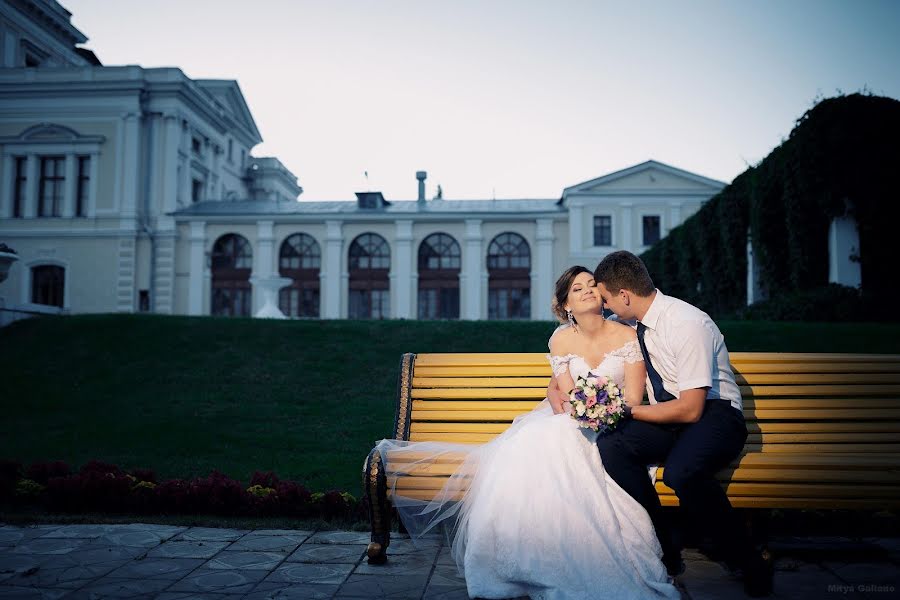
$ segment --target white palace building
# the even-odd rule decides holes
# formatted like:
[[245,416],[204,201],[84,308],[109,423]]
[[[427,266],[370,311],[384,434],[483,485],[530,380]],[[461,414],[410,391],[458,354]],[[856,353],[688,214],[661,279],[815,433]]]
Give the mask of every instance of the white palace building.
[[726,184],[652,161],[564,188],[559,199],[426,200],[426,173],[417,171],[418,194],[410,172],[411,200],[393,200],[373,191],[359,192],[354,201],[305,201],[296,176],[277,159],[250,154],[262,140],[237,81],[189,79],[180,69],[101,65],[92,52],[79,46],[88,39],[70,24],[70,14],[52,0],[0,0],[0,240],[18,253],[6,279],[0,285],[0,322],[31,313],[147,312],[188,315],[261,315],[335,319],[342,318],[551,319],[550,300],[555,279],[567,267],[577,263],[593,268],[603,256],[618,248],[640,253],[692,214]]

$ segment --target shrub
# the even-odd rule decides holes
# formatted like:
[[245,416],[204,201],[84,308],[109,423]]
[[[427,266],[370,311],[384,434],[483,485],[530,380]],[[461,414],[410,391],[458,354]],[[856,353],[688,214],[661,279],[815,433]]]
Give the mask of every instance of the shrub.
[[44,503],[49,510],[70,513],[91,511],[175,514],[211,514],[225,516],[255,515],[262,516],[318,517],[324,519],[364,518],[363,505],[348,493],[335,490],[313,494],[298,482],[281,480],[272,472],[255,472],[246,490],[240,482],[214,470],[209,476],[190,480],[172,479],[157,483],[155,472],[138,468],[128,473],[114,464],[91,460],[75,474],[64,462],[37,462],[24,473],[20,463],[3,460],[0,464],[0,483],[8,498],[18,503]]
[[25,474],[25,478],[33,480],[44,485],[46,485],[51,478],[68,476],[71,472],[70,466],[64,462],[60,461],[54,461],[50,462],[38,462],[31,465]]
[[12,498],[17,481],[21,479],[23,475],[23,468],[20,462],[9,460],[0,460],[0,501]]
[[856,288],[834,284],[829,284],[821,287],[784,294],[780,296],[756,303],[744,309],[742,316],[747,319],[805,321],[862,321],[880,319],[882,316],[872,302],[863,298]]

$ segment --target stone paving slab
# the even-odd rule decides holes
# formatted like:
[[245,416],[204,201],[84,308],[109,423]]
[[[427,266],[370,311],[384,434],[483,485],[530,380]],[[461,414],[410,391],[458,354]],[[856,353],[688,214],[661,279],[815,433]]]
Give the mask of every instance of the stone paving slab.
[[199,527],[192,527],[172,537],[171,541],[233,542],[251,532],[248,530],[226,529]]
[[180,580],[170,587],[167,591],[180,592],[190,592],[196,594],[223,593],[234,594],[247,594],[259,583],[269,575],[269,570],[253,570],[249,569],[235,570],[226,570],[203,568],[199,568],[186,577]]
[[222,551],[209,561],[206,565],[208,569],[225,570],[241,570],[245,569],[254,570],[263,570],[270,571],[274,569],[286,559],[288,553],[266,552],[256,552]]
[[[364,553],[369,534],[345,531],[246,530],[131,524],[127,525],[53,525],[20,527],[0,524],[0,598],[61,598],[76,600],[106,598],[211,599],[318,598],[410,598],[426,600],[461,600],[468,598],[464,579],[459,574],[441,535],[435,535],[414,543],[405,535],[393,536],[386,565],[368,565]],[[777,558],[774,599],[893,598],[900,592],[900,539],[875,539],[821,538],[785,538],[771,544]],[[680,578],[685,600],[737,600],[745,598],[741,582],[732,578],[722,566],[693,549],[683,551],[688,571]]]
[[146,552],[146,557],[159,558],[196,558],[208,559],[213,557],[225,548],[229,546],[230,542],[219,542],[188,540],[170,540],[155,547]]
[[317,564],[295,563],[285,563],[272,571],[264,581],[268,583],[312,584],[341,584],[355,568],[353,564]]

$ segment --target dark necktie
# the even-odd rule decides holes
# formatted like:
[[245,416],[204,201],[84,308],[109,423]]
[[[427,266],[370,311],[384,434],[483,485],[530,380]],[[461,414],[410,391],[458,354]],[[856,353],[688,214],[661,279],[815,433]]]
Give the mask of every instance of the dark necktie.
[[653,366],[648,352],[644,338],[645,332],[647,328],[643,323],[638,322],[637,327],[637,336],[647,372],[654,393],[654,397],[657,402],[661,402],[675,399],[675,396],[670,393],[664,388],[661,376]]

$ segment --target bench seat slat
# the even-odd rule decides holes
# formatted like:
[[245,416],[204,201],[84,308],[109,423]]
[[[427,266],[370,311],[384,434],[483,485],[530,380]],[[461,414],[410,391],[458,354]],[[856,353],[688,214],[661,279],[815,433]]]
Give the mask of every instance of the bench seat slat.
[[[808,452],[791,454],[769,453],[751,451],[739,457],[729,465],[743,469],[756,468],[764,469],[771,468],[799,468],[811,470],[821,469],[848,468],[870,470],[879,472],[897,468],[896,457],[888,453],[850,454],[821,454]],[[401,465],[427,460],[431,462],[457,466],[465,458],[464,454],[457,452],[445,452],[436,457],[429,453],[417,451],[393,451],[388,453],[386,460],[389,471],[392,464]]]
[[[752,374],[736,373],[736,382],[740,385],[791,385],[813,385],[817,386],[842,385],[900,384],[900,373],[791,373],[774,374],[770,373],[758,373]],[[417,375],[413,380],[413,388],[485,388],[508,387],[546,387],[549,383],[549,374],[529,376],[472,376],[439,377],[428,377]]]
[[[506,430],[514,417],[523,414],[517,411],[490,410],[457,412],[449,410],[444,411],[436,410],[420,412],[413,410],[413,423],[409,426],[411,432],[422,433],[432,431],[475,431],[472,426],[489,424],[490,428],[484,430],[500,433]],[[747,421],[747,431],[751,433],[857,433],[864,432],[900,434],[900,421],[864,422],[850,421],[766,421]]]
[[[749,467],[727,468],[717,473],[717,479],[723,481],[769,483],[781,482],[792,483],[811,483],[853,485],[863,484],[894,485],[900,493],[900,471],[887,469],[821,469],[815,469],[780,467],[753,468]],[[403,469],[403,477],[429,477],[446,482],[451,474],[457,473],[464,474],[460,469],[459,463],[430,463],[426,461]],[[658,480],[662,478],[665,470],[662,466],[657,473]],[[394,472],[388,470],[389,476]]]
[[[732,505],[738,508],[796,508],[819,509],[882,509],[885,504],[884,500],[879,498],[861,498],[857,497],[837,498],[824,498],[817,496],[808,497],[762,496],[740,496],[728,495]],[[412,498],[428,501],[434,497],[434,490],[411,490],[406,494]],[[661,494],[660,499],[662,506],[678,506],[678,500],[676,496],[668,494]]]
[[[817,415],[820,411],[825,412],[836,410],[900,409],[900,400],[887,398],[864,398],[853,399],[851,406],[845,398],[792,398],[782,399],[744,398],[743,403],[745,411],[757,409],[774,410],[795,410],[808,409],[811,415]],[[468,411],[491,410],[517,410],[528,411],[533,409],[541,400],[464,400],[417,399],[413,401],[413,410],[449,410]]]
[[[839,421],[838,426],[848,421],[870,421],[878,419],[893,419],[897,429],[900,433],[900,407],[893,409],[863,409],[799,410],[790,410],[786,409],[772,410],[753,409],[744,411],[747,422],[776,420],[781,421],[802,421],[806,420]],[[530,409],[496,407],[485,402],[469,409],[447,407],[441,410],[414,404],[412,415],[413,422],[430,421],[462,422],[469,421],[505,421],[511,423],[515,417],[527,413]],[[784,424],[789,428],[790,424]]]
[[[877,485],[873,484],[809,483],[761,483],[729,482],[722,484],[729,496],[751,496],[820,497],[824,498],[857,497],[879,498],[891,500],[900,503],[900,486],[891,484]],[[406,495],[408,490],[442,490],[449,481],[448,491],[462,491],[468,488],[467,479],[449,480],[443,477],[420,477],[414,476],[392,477],[388,476],[387,480],[388,486],[396,489],[399,494]],[[660,495],[674,495],[674,491],[658,478],[655,488]]]
[[[896,443],[897,433],[875,433],[859,432],[855,433],[774,433],[764,434],[752,433],[748,435],[746,444],[820,444],[824,446],[818,451],[827,452],[841,452],[840,445],[845,444]],[[473,432],[428,432],[424,433],[410,432],[410,441],[443,441],[457,443],[485,443],[496,437],[499,433]]]
[[[803,363],[736,363],[732,362],[737,377],[752,375],[810,374],[847,375],[866,374],[897,374],[898,364],[890,362],[882,362],[864,363],[852,362],[844,364],[807,362]],[[542,364],[522,365],[499,364],[495,365],[421,365],[417,363],[415,372],[416,377],[429,378],[484,377],[544,377],[549,379],[550,373],[549,362],[545,360]]]
[[[767,385],[739,386],[743,397],[748,398],[807,396],[811,397],[832,396],[840,396],[844,398],[853,398],[865,396],[883,397],[900,394],[900,385],[886,384],[869,384],[865,385]],[[410,395],[414,399],[492,399],[497,398],[544,399],[547,386],[538,387],[513,387],[507,388],[487,387],[445,388],[413,388]]]
[[[730,352],[729,356],[733,365],[738,366],[744,363],[763,364],[767,363],[782,364],[800,363],[833,364],[839,365],[865,363],[882,363],[900,365],[900,355],[880,354],[824,353],[741,352]],[[547,365],[546,352],[534,352],[532,353],[434,353],[420,354],[416,356],[416,369],[420,366],[489,365]]]

